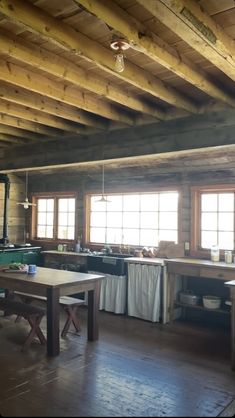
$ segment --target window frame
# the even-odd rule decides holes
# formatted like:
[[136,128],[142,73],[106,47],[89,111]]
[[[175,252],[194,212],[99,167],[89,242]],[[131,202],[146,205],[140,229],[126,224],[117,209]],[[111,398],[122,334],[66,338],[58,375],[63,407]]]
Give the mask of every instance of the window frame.
[[[210,249],[204,249],[200,247],[201,239],[201,195],[204,193],[234,193],[235,196],[235,185],[227,184],[220,184],[218,185],[214,185],[192,186],[191,189],[191,200],[192,204],[191,223],[191,233],[190,250],[190,254],[192,257],[203,258],[210,258]],[[234,209],[234,252],[235,250],[235,207]],[[222,256],[224,256],[224,250],[220,250]]]
[[[41,242],[53,243],[57,244],[61,242],[71,244],[76,242],[77,233],[78,229],[77,218],[78,218],[77,214],[78,202],[78,194],[75,192],[47,192],[43,193],[32,193],[32,203],[36,203],[36,206],[32,206],[31,230],[31,240]],[[74,239],[61,239],[57,237],[58,235],[58,200],[62,198],[75,198],[75,218],[74,235]],[[54,199],[54,215],[53,234],[53,238],[43,238],[37,237],[37,203],[38,199],[44,199],[42,198],[49,199]]]
[[[124,187],[120,189],[116,189],[115,191],[110,191],[106,186],[105,196],[120,195],[126,194],[131,195],[139,194],[160,193],[169,192],[178,193],[178,214],[177,218],[178,226],[178,244],[182,242],[182,187],[172,185],[167,187],[160,187],[156,189],[142,188],[137,189],[139,190],[130,190]],[[85,238],[84,243],[90,248],[95,250],[98,249],[102,246],[104,246],[104,243],[90,243],[90,224],[91,202],[91,196],[101,196],[101,193],[96,191],[90,191],[84,195],[84,206],[85,210],[84,223]],[[117,249],[120,247],[120,244],[111,244],[112,248]],[[132,247],[136,248],[142,248],[142,246],[134,245],[128,245],[131,249]]]

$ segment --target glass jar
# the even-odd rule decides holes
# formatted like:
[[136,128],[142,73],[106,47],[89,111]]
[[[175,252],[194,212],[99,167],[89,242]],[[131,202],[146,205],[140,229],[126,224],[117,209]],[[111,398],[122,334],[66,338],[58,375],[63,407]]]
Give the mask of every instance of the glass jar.
[[232,263],[232,251],[225,251],[224,255],[225,253],[225,263]]
[[63,250],[63,245],[62,244],[58,244],[57,250],[60,252],[64,251]]
[[219,247],[216,245],[212,245],[211,250],[211,261],[216,262],[218,262],[220,260],[220,256]]

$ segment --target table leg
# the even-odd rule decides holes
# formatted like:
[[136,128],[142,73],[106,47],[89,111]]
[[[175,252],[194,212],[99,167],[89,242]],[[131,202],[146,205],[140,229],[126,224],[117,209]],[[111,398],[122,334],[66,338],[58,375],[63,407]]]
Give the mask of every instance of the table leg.
[[87,330],[88,341],[93,341],[97,340],[99,336],[98,333],[98,317],[99,309],[100,287],[100,282],[98,281],[94,283],[94,289],[89,291],[88,292],[88,313]]
[[60,341],[59,318],[59,288],[51,289],[50,287],[47,291],[47,352],[48,356],[55,356],[59,355],[60,349]]

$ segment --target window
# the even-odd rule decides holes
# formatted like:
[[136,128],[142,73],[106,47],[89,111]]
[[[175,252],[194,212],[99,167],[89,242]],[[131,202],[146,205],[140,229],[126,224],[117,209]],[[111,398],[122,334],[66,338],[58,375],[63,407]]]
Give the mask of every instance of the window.
[[76,196],[71,196],[61,195],[59,196],[50,194],[50,196],[34,196],[33,200],[36,205],[34,217],[35,221],[34,230],[34,238],[43,239],[66,240],[75,240],[75,214]]
[[90,206],[88,226],[89,225],[88,240],[91,244],[106,243],[114,245],[157,246],[161,240],[166,240],[178,242],[178,192],[172,191],[167,192],[107,195],[108,202],[98,202],[100,196],[94,195],[90,196]]
[[201,250],[210,249],[212,245],[218,245],[219,248],[223,250],[233,250],[234,248],[235,233],[234,228],[235,202],[235,186],[234,188],[223,186],[216,186],[218,187],[205,188],[193,188],[194,206],[194,214],[193,218],[194,226],[194,248]]

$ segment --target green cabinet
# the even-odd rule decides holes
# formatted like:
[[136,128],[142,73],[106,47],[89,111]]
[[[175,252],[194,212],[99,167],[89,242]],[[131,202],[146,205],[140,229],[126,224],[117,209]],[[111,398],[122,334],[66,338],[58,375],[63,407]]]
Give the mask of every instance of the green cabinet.
[[14,262],[26,264],[36,264],[37,266],[41,266],[42,264],[41,253],[40,249],[26,249],[28,250],[14,251],[7,251],[0,253],[0,265],[14,263]]
[[28,251],[30,252],[23,252],[22,255],[22,261],[20,261],[24,264],[36,264],[37,266],[41,266],[42,264],[42,260],[40,252],[32,251]]
[[19,252],[3,252],[5,253],[0,253],[0,264],[11,264],[9,263],[17,262],[21,263],[22,261],[22,254]]
[[[41,248],[37,248],[33,249],[29,248],[31,249],[27,249],[18,251],[11,250],[13,251],[6,251],[0,252],[0,265],[15,263],[15,262],[25,264],[35,264],[38,266],[42,266],[42,263]],[[4,289],[0,289],[0,293],[4,293]]]

